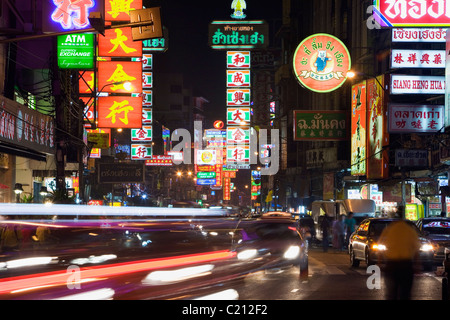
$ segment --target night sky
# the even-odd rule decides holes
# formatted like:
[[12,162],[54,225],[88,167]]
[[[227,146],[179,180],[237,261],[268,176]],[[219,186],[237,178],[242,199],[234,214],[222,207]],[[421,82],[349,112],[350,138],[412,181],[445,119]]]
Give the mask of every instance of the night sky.
[[[232,13],[231,4],[233,0],[200,0],[194,1],[172,0],[144,0],[144,4],[148,7],[161,6],[162,24],[169,30],[169,48],[166,52],[155,55],[154,60],[155,73],[160,72],[182,72],[186,78],[210,103],[208,109],[204,111],[207,118],[207,124],[210,124],[219,113],[225,119],[226,77],[226,51],[212,50],[208,44],[208,27],[210,22],[214,20],[233,20],[229,17]],[[266,0],[246,0],[247,8],[244,12],[247,16],[246,20],[258,20],[263,19],[269,22],[274,19],[281,19],[281,0],[270,1]]]

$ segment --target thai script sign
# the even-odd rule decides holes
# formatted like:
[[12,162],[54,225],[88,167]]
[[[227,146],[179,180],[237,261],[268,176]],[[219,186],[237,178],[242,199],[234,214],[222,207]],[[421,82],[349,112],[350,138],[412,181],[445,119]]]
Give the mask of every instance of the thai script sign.
[[99,168],[98,172],[99,176],[99,183],[139,183],[144,181],[144,168],[143,164],[135,163],[103,163],[99,164]]
[[293,59],[293,67],[296,78],[300,84],[311,91],[320,92],[329,92],[335,90],[341,86],[347,78],[347,73],[351,67],[351,62],[350,55],[345,45],[336,37],[326,34],[314,34],[304,39],[297,47]]
[[294,141],[311,140],[327,140],[329,141],[344,140],[348,139],[348,114],[344,111],[329,111],[307,110],[294,110]]
[[436,42],[441,43],[445,42],[446,34],[446,28],[392,28],[392,42]]
[[268,46],[269,40],[269,31],[268,24],[262,20],[254,20],[250,21],[212,21],[209,26],[209,45],[214,49],[241,49],[264,48]]
[[50,154],[54,154],[55,142],[55,126],[53,118],[42,114],[5,97],[0,96],[0,142],[4,142],[31,149],[35,151]]
[[445,50],[419,50],[415,49],[411,50],[405,50],[393,49],[391,53],[391,67],[394,68],[445,68]]
[[394,73],[391,77],[391,93],[394,94],[445,94],[445,76],[432,76],[410,75],[394,75]]
[[404,149],[396,149],[395,152],[395,166],[402,167],[408,166],[409,167],[428,166],[428,150]]
[[441,130],[444,126],[444,105],[417,105],[389,104],[389,133],[412,133],[435,132]]
[[422,0],[418,1],[396,0],[374,0],[374,16],[376,20],[380,25],[385,27],[404,26],[450,26],[450,0]]
[[173,165],[172,156],[160,155],[153,155],[152,158],[153,159],[145,160],[145,165],[148,166],[171,166]]
[[58,36],[57,39],[57,47],[58,67],[64,69],[93,69],[94,65],[94,34],[83,33],[85,34],[74,34]]

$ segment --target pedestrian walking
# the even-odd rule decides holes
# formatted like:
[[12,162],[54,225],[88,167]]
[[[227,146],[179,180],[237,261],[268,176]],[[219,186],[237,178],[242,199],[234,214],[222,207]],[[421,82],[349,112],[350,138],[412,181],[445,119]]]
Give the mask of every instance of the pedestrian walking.
[[356,226],[356,221],[354,217],[352,216],[354,215],[353,212],[349,212],[347,216],[344,221],[345,227],[346,236],[345,239],[345,245],[348,249],[349,241],[349,239],[351,235],[355,230]]
[[327,252],[329,247],[329,237],[330,223],[328,217],[325,215],[322,220],[321,223],[322,236],[322,240],[323,252]]
[[399,220],[391,223],[384,229],[378,241],[386,246],[386,250],[384,253],[385,265],[384,269],[386,289],[386,298],[389,300],[406,300],[410,299],[414,276],[414,265],[419,253],[420,245],[418,234],[414,227],[404,220]]
[[344,250],[343,249],[344,244],[345,228],[344,223],[343,218],[344,220],[344,215],[339,215],[337,219],[334,222],[332,227],[333,231],[333,247],[338,251]]

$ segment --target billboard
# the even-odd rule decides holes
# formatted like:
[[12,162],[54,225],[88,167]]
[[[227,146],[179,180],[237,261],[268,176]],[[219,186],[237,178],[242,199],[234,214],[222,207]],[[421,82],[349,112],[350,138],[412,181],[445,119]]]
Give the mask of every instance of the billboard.
[[142,126],[142,97],[118,96],[110,96],[106,97],[98,97],[98,127],[103,128],[138,128]]
[[302,41],[296,48],[293,58],[293,68],[297,81],[304,87],[312,91],[324,93],[338,89],[347,80],[347,73],[351,68],[351,59],[347,48],[342,41],[332,35],[326,34],[313,34]]
[[366,161],[367,157],[366,142],[367,121],[366,120],[367,115],[366,90],[366,81],[362,82],[353,86],[352,87],[352,96],[351,119],[351,175],[366,175]]
[[81,33],[77,34],[63,35],[57,36],[57,49],[58,67],[62,69],[78,69],[82,70],[87,69],[94,69],[94,34]]
[[331,111],[309,110],[295,110],[293,118],[294,118],[294,141],[318,140],[335,141],[344,140],[348,139],[348,130],[349,126],[348,115],[347,111]]

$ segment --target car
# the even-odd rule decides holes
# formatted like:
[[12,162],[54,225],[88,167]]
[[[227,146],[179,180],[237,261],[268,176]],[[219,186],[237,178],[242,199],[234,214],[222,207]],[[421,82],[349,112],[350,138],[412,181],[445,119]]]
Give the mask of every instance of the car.
[[429,217],[417,220],[416,224],[421,233],[421,235],[429,241],[433,247],[434,251],[434,261],[440,263],[444,260],[444,251],[446,247],[450,249],[450,218],[440,217]]
[[[350,262],[353,267],[358,267],[361,261],[365,262],[367,266],[383,263],[383,252],[389,249],[383,244],[378,242],[379,238],[386,227],[391,223],[400,220],[393,218],[369,218],[362,221],[356,230],[351,236],[349,240],[348,252],[350,257]],[[422,237],[419,237],[421,244],[419,260],[423,265],[425,269],[429,269],[433,258],[433,248],[429,242]],[[404,220],[410,224],[418,233],[419,236],[420,233],[416,226],[412,221]]]
[[[277,269],[299,266],[301,271],[307,271],[308,263],[307,243],[297,230],[295,221],[288,219],[242,219],[230,217],[227,210],[219,209],[124,207],[54,205],[50,206],[19,204],[9,206],[0,204],[0,295],[0,300],[71,299],[134,299],[195,299],[218,293],[232,293],[222,299],[237,299],[241,283],[246,275],[262,270]],[[44,214],[50,215],[45,220]]]

